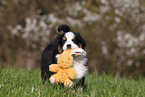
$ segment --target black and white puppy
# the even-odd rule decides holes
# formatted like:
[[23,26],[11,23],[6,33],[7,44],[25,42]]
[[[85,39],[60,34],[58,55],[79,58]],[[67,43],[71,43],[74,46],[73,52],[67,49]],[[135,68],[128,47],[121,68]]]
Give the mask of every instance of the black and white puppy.
[[[41,61],[41,76],[44,82],[49,79],[52,74],[54,74],[54,73],[49,71],[49,65],[58,63],[57,62],[57,58],[58,58],[60,53],[65,50],[76,48],[79,48],[72,51],[72,55],[74,54],[78,54],[78,56],[73,56],[74,58],[73,63],[73,67],[77,73],[77,77],[74,81],[75,86],[81,86],[81,90],[83,89],[85,78],[88,72],[87,60],[86,55],[85,46],[86,48],[86,43],[85,41],[80,34],[80,33],[77,32],[77,33],[72,32],[69,26],[65,24],[61,25],[60,25],[57,30],[60,34],[49,44],[48,45],[44,50],[42,54]],[[80,49],[81,48],[83,49]]]

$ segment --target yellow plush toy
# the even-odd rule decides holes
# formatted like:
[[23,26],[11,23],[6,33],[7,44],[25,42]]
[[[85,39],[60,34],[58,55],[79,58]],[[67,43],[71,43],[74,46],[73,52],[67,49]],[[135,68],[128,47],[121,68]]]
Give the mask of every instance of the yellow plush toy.
[[57,64],[52,64],[49,66],[49,70],[52,72],[57,72],[51,76],[50,79],[49,79],[51,83],[64,83],[64,86],[69,86],[69,87],[74,85],[72,80],[76,78],[77,75],[75,70],[72,68],[73,62],[73,58],[70,53],[71,53],[72,50],[67,50],[63,52],[60,56],[57,61]]

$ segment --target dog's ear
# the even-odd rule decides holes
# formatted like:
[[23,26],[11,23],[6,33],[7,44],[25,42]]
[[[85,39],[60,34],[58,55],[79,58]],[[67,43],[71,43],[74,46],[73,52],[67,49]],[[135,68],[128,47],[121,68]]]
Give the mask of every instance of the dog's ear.
[[79,32],[74,33],[76,34],[76,37],[79,43],[81,48],[85,49],[86,45],[86,43],[82,36],[81,36]]

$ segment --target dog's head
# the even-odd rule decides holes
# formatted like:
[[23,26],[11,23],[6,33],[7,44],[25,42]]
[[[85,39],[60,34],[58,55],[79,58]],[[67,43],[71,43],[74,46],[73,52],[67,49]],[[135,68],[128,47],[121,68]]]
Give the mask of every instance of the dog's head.
[[63,51],[66,50],[76,48],[81,48],[85,49],[86,45],[86,43],[84,39],[82,37],[79,32],[75,32],[77,33],[71,31],[70,27],[67,25],[60,25],[58,28],[58,32],[61,32],[62,36],[62,38],[60,42],[60,47]]

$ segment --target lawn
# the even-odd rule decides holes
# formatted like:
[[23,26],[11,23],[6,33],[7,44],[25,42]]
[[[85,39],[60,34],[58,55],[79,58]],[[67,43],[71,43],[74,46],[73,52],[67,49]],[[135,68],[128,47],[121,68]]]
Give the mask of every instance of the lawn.
[[73,89],[65,88],[63,86],[59,85],[52,85],[48,83],[44,85],[42,83],[40,75],[40,70],[35,70],[29,71],[31,70],[18,69],[2,67],[0,67],[0,97],[145,97],[145,78],[140,78],[139,80],[135,80],[131,78],[118,78],[103,74],[104,75],[99,75],[96,73],[95,75],[91,74],[90,74],[87,76],[85,84],[86,84],[84,92],[76,91],[75,93]]

